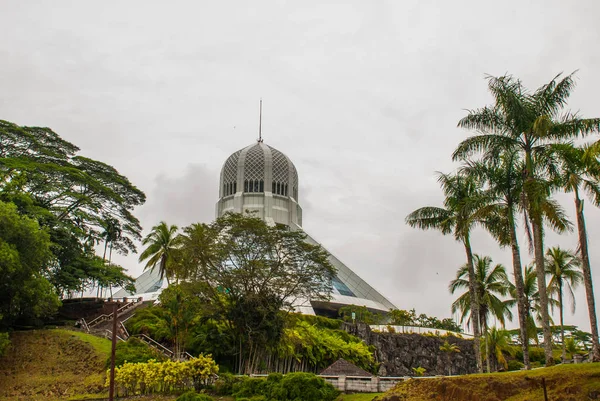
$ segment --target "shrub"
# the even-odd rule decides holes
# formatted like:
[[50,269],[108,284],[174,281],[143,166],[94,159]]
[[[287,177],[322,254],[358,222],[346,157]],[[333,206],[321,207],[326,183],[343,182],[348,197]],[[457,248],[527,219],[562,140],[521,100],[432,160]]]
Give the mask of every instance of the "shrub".
[[508,363],[508,370],[511,371],[516,371],[521,369],[524,368],[524,364],[521,362],[517,360],[509,360]]
[[234,389],[234,385],[239,382],[245,379],[245,377],[235,376],[230,373],[224,373],[219,375],[219,378],[215,381],[214,386],[214,390],[217,395],[233,395]]
[[337,390],[323,379],[313,374],[309,373],[297,372],[299,373],[291,373],[284,376],[281,381],[272,387],[269,399],[280,401],[332,401],[340,394]]
[[233,394],[236,399],[248,397],[249,398],[256,395],[260,395],[267,394],[271,383],[267,386],[267,381],[265,378],[243,377],[242,379],[233,385]]
[[213,398],[205,394],[200,394],[196,393],[193,391],[189,391],[179,396],[176,400],[177,401],[213,401]]

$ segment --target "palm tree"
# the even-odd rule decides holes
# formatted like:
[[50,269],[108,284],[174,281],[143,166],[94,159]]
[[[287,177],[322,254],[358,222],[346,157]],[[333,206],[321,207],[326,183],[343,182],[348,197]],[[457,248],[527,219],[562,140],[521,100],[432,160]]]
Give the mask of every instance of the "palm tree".
[[169,277],[172,277],[174,273],[174,263],[177,251],[180,241],[180,237],[176,235],[178,228],[176,225],[168,225],[163,221],[157,225],[152,227],[151,231],[142,241],[142,245],[147,246],[141,254],[139,258],[140,262],[148,260],[145,266],[145,269],[149,268],[153,269],[158,266],[160,274],[160,278],[166,277],[168,285],[169,283]]
[[[445,196],[444,207],[424,207],[414,211],[406,217],[406,223],[413,227],[424,229],[433,229],[441,231],[443,235],[453,234],[456,240],[461,242],[465,249],[467,259],[468,285],[470,296],[470,307],[475,316],[479,317],[479,304],[477,300],[477,284],[473,261],[473,255],[470,240],[470,234],[473,227],[476,223],[474,212],[480,207],[481,197],[474,178],[461,175],[451,175],[439,173],[438,178]],[[480,349],[480,326],[477,322],[473,325],[474,343],[474,350],[478,373],[482,371],[482,363]]]
[[[466,319],[468,324],[480,324],[482,333],[487,332],[490,317],[495,317],[504,327],[507,316],[512,321],[512,315],[508,304],[499,298],[499,296],[506,296],[510,290],[507,284],[507,278],[505,269],[503,265],[497,263],[492,269],[492,260],[489,256],[481,257],[475,253],[474,260],[476,277],[478,290],[477,297],[479,304],[479,316],[473,315],[471,305],[471,295],[468,290],[460,296],[452,305],[452,313],[459,311],[461,312],[461,323]],[[459,290],[468,288],[468,281],[464,279],[468,276],[468,265],[463,265],[457,272],[456,278],[449,284],[449,289],[452,294]],[[489,358],[487,369],[489,374],[490,370]]]
[[565,291],[571,297],[572,313],[575,311],[575,305],[574,290],[583,280],[583,276],[580,270],[581,266],[581,260],[573,252],[562,249],[558,247],[554,247],[547,250],[546,265],[546,273],[550,280],[548,284],[549,292],[557,294],[558,298],[561,331],[562,353],[561,357],[564,362],[566,356],[563,311],[564,310],[563,295]]
[[524,364],[526,369],[530,369],[528,341],[529,336],[527,327],[528,315],[528,308],[525,294],[519,243],[516,230],[517,226],[515,217],[516,213],[522,211],[523,166],[518,151],[507,151],[498,157],[494,157],[479,161],[467,161],[461,170],[466,174],[475,177],[486,189],[485,194],[489,198],[485,205],[477,212],[483,222],[486,229],[497,240],[501,247],[510,246],[512,253],[513,274],[515,283],[514,296],[517,306]]
[[485,354],[487,360],[493,359],[494,370],[498,370],[501,364],[506,370],[508,366],[504,353],[507,352],[512,354],[514,351],[510,344],[510,336],[509,332],[503,329],[498,329],[494,326],[486,332],[486,337],[489,350],[484,350]]
[[[488,77],[488,87],[495,101],[494,105],[470,111],[468,115],[459,122],[459,127],[476,130],[480,133],[461,142],[453,155],[454,160],[467,158],[474,153],[500,154],[510,149],[518,151],[523,157],[525,169],[523,171],[523,197],[526,210],[532,229],[537,278],[540,296],[545,353],[547,365],[553,365],[552,348],[552,336],[549,323],[548,302],[545,279],[543,232],[544,214],[551,215],[545,208],[556,203],[548,202],[551,186],[545,179],[544,170],[551,170],[557,166],[547,162],[548,144],[581,135],[597,132],[600,127],[600,119],[583,119],[569,112],[561,113],[574,86],[574,76],[571,74],[561,79],[559,74],[547,84],[530,94],[520,81],[511,76],[495,77]],[[555,226],[561,230],[569,227]],[[556,223],[549,218],[551,225]]]
[[572,192],[574,196],[579,244],[578,250],[581,258],[583,275],[592,337],[592,361],[600,363],[600,349],[598,327],[588,247],[587,234],[584,212],[584,202],[581,198],[581,192],[586,192],[589,198],[595,206],[600,206],[600,186],[598,181],[600,177],[600,162],[597,158],[600,154],[600,141],[597,145],[578,147],[567,144],[554,145],[553,149],[560,161],[560,182],[564,191],[568,193]]
[[448,367],[448,375],[451,376],[451,354],[460,352],[460,348],[455,344],[451,344],[446,340],[443,345],[438,348],[447,355]]

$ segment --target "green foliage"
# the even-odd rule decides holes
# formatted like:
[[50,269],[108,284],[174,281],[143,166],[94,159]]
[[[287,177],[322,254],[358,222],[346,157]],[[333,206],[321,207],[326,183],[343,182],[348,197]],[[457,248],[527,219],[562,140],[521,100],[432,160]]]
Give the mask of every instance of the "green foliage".
[[231,395],[235,392],[234,388],[237,388],[236,384],[246,379],[246,376],[235,376],[229,373],[221,373],[217,379],[214,384],[214,390],[217,395]]
[[176,400],[177,401],[213,401],[213,398],[205,394],[199,394],[193,391],[188,391],[179,396]]
[[464,330],[451,318],[438,319],[437,317],[431,317],[425,314],[421,314],[417,315],[414,308],[409,311],[405,310],[391,309],[388,315],[393,325],[414,326],[433,328],[446,330],[460,333]]
[[0,332],[0,357],[4,355],[7,351],[9,348],[11,343],[9,338],[9,334]]
[[567,351],[572,359],[575,354],[579,354],[581,352],[582,348],[580,343],[576,338],[572,337],[568,337],[566,338],[565,339],[565,345],[566,353]]
[[[146,362],[152,359],[160,361],[164,361],[166,359],[164,356],[153,349],[146,344],[134,337],[130,337],[126,342],[118,342],[116,348],[115,366],[121,366],[127,362],[131,363]],[[110,367],[110,357],[107,360],[107,367]]]
[[343,331],[334,331],[327,329],[320,329],[305,322],[299,322],[296,326],[284,329],[284,334],[278,348],[278,354],[280,358],[292,358],[296,360],[306,360],[311,367],[323,368],[342,358],[372,373],[376,369],[372,351],[365,343]]
[[413,367],[412,369],[415,376],[422,376],[426,373],[426,369],[422,367]]
[[[170,361],[158,362],[151,360],[145,363],[126,363],[115,369],[115,382],[126,396],[127,395],[168,392],[175,390],[190,389],[197,389],[203,381],[211,378],[218,373],[218,367],[210,356],[204,356],[200,355],[198,358],[183,362],[176,362]],[[110,369],[107,373],[107,386],[110,378]]]
[[49,281],[45,277],[48,264],[51,258],[49,235],[45,230],[41,229],[37,221],[26,216],[19,215],[15,204],[0,201],[0,327],[10,326],[16,322],[27,324],[35,323],[37,319],[48,317],[55,313],[60,305],[58,297]]
[[511,360],[513,359],[507,361],[507,370],[510,371],[516,371],[520,370],[524,368],[524,364],[522,362],[515,360]]

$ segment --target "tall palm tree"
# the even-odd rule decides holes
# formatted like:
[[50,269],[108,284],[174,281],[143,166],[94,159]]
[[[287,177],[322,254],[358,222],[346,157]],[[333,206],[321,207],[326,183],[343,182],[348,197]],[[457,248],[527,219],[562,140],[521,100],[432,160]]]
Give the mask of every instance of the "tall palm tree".
[[587,193],[588,197],[595,206],[600,206],[600,161],[598,157],[600,153],[600,141],[597,145],[578,147],[568,144],[560,144],[552,147],[560,162],[559,174],[561,186],[565,192],[574,194],[579,246],[578,251],[581,257],[582,267],[592,338],[592,360],[600,363],[600,348],[598,327],[592,278],[588,247],[586,224],[584,214],[584,201],[581,197],[581,192]]
[[[489,256],[481,257],[475,253],[474,257],[475,271],[477,283],[477,297],[479,305],[479,316],[472,313],[471,302],[471,295],[468,290],[461,295],[452,305],[452,314],[460,310],[461,316],[461,323],[466,320],[468,324],[474,325],[479,324],[481,328],[480,331],[486,333],[489,326],[489,321],[491,317],[495,318],[504,326],[507,318],[512,321],[512,315],[509,306],[506,302],[499,298],[508,294],[509,290],[505,268],[500,263],[492,267],[492,260]],[[459,290],[468,289],[469,285],[468,280],[464,279],[468,276],[468,266],[464,265],[457,271],[456,278],[449,284],[449,289],[452,294]],[[487,358],[487,366],[488,374],[490,371],[490,360]]]
[[526,369],[530,369],[528,341],[529,336],[527,327],[528,315],[528,307],[525,295],[520,250],[517,234],[516,214],[522,211],[523,166],[518,151],[507,151],[497,157],[492,157],[477,161],[467,161],[461,170],[466,174],[475,177],[486,189],[485,193],[488,198],[487,202],[477,213],[482,221],[485,228],[497,240],[501,247],[510,246],[512,253],[512,258],[514,282],[514,298],[517,304],[521,342],[522,346],[524,364]]
[[583,280],[583,275],[580,270],[581,268],[581,259],[576,256],[573,252],[556,247],[547,250],[546,265],[546,273],[550,280],[548,284],[549,292],[554,293],[558,295],[559,312],[561,331],[562,353],[562,360],[564,361],[566,357],[565,341],[564,334],[564,323],[563,314],[564,306],[563,293],[565,292],[570,296],[573,314],[575,310],[575,303],[574,290]]
[[[414,211],[406,217],[406,223],[413,227],[424,229],[433,229],[441,231],[445,235],[452,234],[456,240],[462,243],[466,252],[468,276],[468,285],[471,303],[470,307],[475,316],[479,317],[479,305],[477,301],[477,282],[473,262],[473,256],[470,239],[471,230],[477,222],[474,217],[474,213],[480,206],[482,199],[475,180],[471,177],[460,175],[451,175],[439,173],[438,180],[445,196],[444,207],[424,207]],[[480,348],[480,324],[473,324],[474,348],[478,372],[482,372],[482,364]]]
[[492,154],[499,154],[509,149],[519,151],[523,158],[525,167],[523,172],[524,180],[523,187],[525,206],[532,229],[537,278],[540,297],[544,338],[544,346],[547,365],[553,365],[552,348],[552,336],[549,323],[548,302],[545,279],[544,258],[543,229],[545,208],[549,205],[550,186],[544,178],[543,170],[551,170],[556,167],[547,161],[548,144],[581,135],[597,132],[600,127],[600,119],[583,119],[569,112],[562,113],[575,83],[573,73],[563,78],[559,75],[532,93],[522,85],[521,81],[511,76],[495,77],[488,77],[488,87],[495,101],[494,105],[470,111],[468,115],[459,122],[460,127],[476,130],[479,134],[464,140],[453,153],[453,159],[464,159],[475,153],[482,152]]
[[157,225],[152,227],[151,231],[142,241],[142,245],[147,246],[141,254],[139,258],[140,262],[147,260],[145,269],[149,268],[153,269],[159,267],[160,279],[166,278],[169,285],[169,278],[174,275],[175,261],[177,251],[179,247],[180,237],[176,235],[178,230],[177,225],[169,225],[163,221]]

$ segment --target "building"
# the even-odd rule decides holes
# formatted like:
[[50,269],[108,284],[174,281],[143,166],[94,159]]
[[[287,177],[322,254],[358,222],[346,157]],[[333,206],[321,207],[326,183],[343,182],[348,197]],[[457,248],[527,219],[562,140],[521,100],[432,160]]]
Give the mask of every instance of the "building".
[[[280,224],[286,225],[295,230],[302,230],[302,209],[298,201],[300,189],[297,169],[289,158],[283,153],[260,140],[233,153],[224,163],[220,176],[219,199],[216,204],[216,218],[228,212],[241,213],[250,212],[266,221],[269,225]],[[392,303],[333,255],[330,253],[329,261],[337,270],[337,276],[333,281],[333,289],[332,299],[327,302],[309,300],[298,310],[305,314],[336,315],[339,308],[348,305],[366,306],[370,311],[383,312],[395,308]],[[136,281],[137,294],[158,292],[163,285],[157,269],[145,271]],[[305,232],[310,243],[317,244],[318,242]],[[116,294],[117,298],[126,295],[121,292]]]

